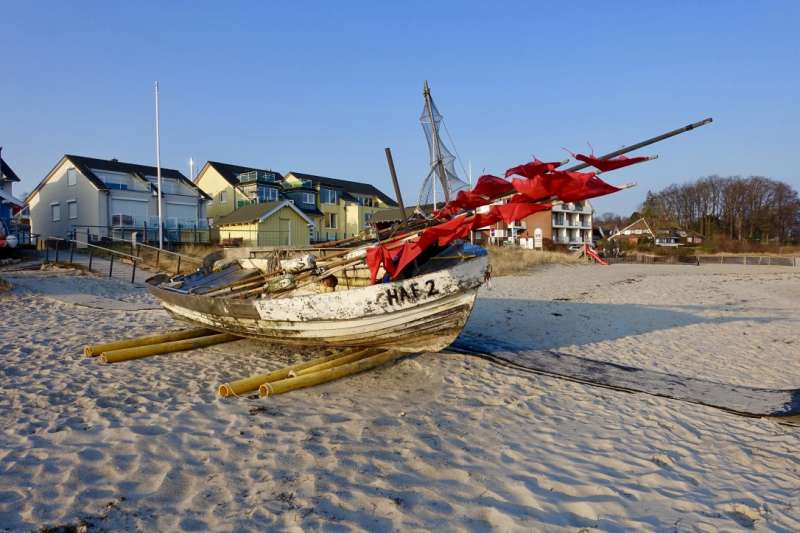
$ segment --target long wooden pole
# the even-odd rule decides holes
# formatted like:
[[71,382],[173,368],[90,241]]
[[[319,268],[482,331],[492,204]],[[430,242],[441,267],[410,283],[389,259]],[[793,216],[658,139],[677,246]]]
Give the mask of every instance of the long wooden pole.
[[401,212],[404,224],[408,222],[408,220],[400,189],[396,171],[390,147],[385,147],[385,153],[397,199]]
[[193,349],[236,340],[242,338],[237,336],[224,333],[157,344],[127,348],[104,352],[100,355],[100,359],[106,363],[113,363],[162,354]]
[[325,383],[379,366],[409,354],[404,352],[390,350],[346,364],[312,373],[262,384],[259,388],[259,396],[271,396],[295,390]]
[[256,390],[263,384],[269,382],[276,381],[290,377],[290,373],[300,371],[306,368],[312,367],[337,360],[363,350],[347,350],[335,354],[314,359],[293,365],[271,372],[252,376],[220,385],[218,389],[218,394],[223,397],[227,397],[233,395],[238,395]]
[[[619,149],[599,157],[599,159],[608,159],[622,155],[656,143],[703,126],[713,122],[713,118],[710,117],[688,125],[645,140]],[[580,163],[569,168],[565,171],[577,171],[586,168],[591,165],[585,163]]]
[[99,356],[101,353],[126,348],[156,344],[210,335],[217,332],[204,328],[191,328],[167,333],[116,341],[108,343],[84,346],[84,355],[88,357]]

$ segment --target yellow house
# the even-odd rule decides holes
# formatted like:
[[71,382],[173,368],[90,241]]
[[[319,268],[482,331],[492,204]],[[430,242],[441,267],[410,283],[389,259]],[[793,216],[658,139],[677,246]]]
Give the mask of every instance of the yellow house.
[[290,196],[293,190],[315,191],[318,202],[319,216],[320,222],[317,226],[316,241],[337,240],[355,236],[371,225],[372,216],[379,211],[397,206],[396,202],[371,184],[331,178],[292,171],[286,175],[284,182],[284,191]]
[[219,218],[227,215],[248,204],[290,200],[318,227],[321,220],[321,213],[317,207],[316,191],[299,187],[285,188],[285,183],[280,173],[271,170],[211,161],[207,161],[195,179],[195,184],[212,198],[207,207],[207,214],[210,226],[215,226]]
[[220,241],[240,239],[243,246],[307,246],[310,242],[310,237],[315,229],[314,221],[289,200],[277,201],[243,205],[236,210],[216,220],[215,227],[219,230]]

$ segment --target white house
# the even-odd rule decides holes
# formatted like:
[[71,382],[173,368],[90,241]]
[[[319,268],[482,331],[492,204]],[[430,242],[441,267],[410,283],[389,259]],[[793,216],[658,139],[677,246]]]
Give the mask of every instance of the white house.
[[[140,240],[158,240],[158,218],[157,171],[155,167],[72,155],[65,155],[27,197],[26,202],[30,211],[31,231],[44,237],[65,237],[73,235],[80,241],[107,238],[130,238],[131,232],[137,231]],[[162,216],[166,239],[173,242],[207,240],[206,202],[210,198],[178,170],[162,168]],[[198,240],[198,230],[202,238]]]

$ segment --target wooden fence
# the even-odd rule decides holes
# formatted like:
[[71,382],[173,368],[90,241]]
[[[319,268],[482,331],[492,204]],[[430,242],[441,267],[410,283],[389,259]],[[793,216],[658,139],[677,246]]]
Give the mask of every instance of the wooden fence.
[[679,256],[660,256],[637,254],[629,256],[605,258],[609,264],[623,264],[627,263],[650,264],[683,264],[692,265],[715,264],[742,265],[764,265],[779,266],[800,267],[800,257],[787,256],[745,255],[701,255]]

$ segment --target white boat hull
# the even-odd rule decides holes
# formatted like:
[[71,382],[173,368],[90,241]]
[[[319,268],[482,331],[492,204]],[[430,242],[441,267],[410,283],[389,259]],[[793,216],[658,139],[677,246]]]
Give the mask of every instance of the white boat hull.
[[409,351],[438,351],[452,343],[466,324],[480,285],[485,281],[488,258],[482,255],[449,268],[405,280],[340,291],[274,299],[236,300],[177,294],[157,287],[151,289],[171,314],[177,318],[223,331],[276,343],[309,346],[365,346],[384,347]]

